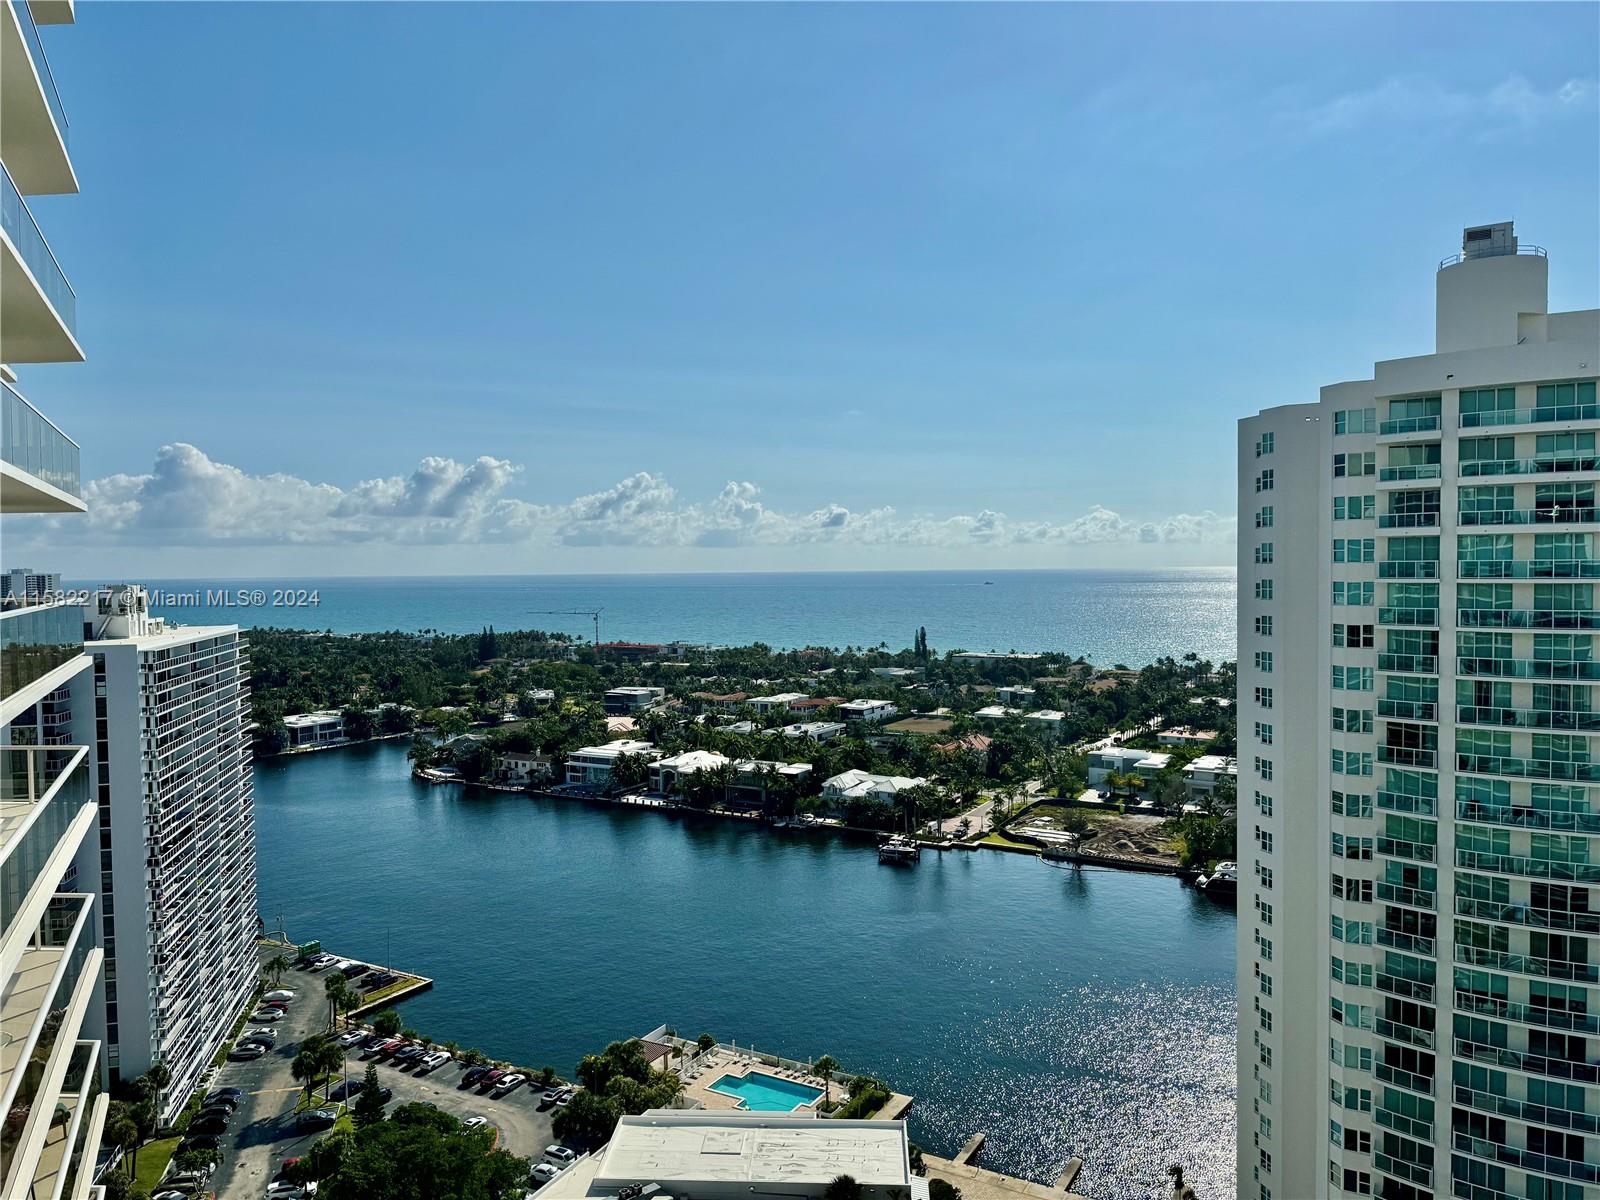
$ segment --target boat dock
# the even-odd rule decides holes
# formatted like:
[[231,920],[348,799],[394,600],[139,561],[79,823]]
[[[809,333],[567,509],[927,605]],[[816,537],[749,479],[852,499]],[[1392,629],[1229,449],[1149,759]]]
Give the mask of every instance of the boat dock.
[[1071,1190],[1083,1165],[1083,1159],[1071,1157],[1053,1185],[1047,1186],[1009,1176],[973,1165],[972,1160],[982,1148],[986,1134],[979,1132],[969,1139],[953,1159],[944,1159],[924,1152],[923,1159],[927,1179],[938,1178],[960,1189],[964,1200],[1086,1200]]

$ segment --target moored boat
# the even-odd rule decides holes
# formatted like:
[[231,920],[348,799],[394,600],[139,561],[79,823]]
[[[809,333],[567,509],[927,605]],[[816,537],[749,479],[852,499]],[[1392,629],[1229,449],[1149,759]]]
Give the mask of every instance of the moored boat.
[[894,835],[878,845],[878,859],[880,863],[911,864],[920,861],[920,849],[915,840],[903,835]]
[[1211,896],[1227,899],[1236,898],[1238,881],[1237,862],[1226,861],[1218,864],[1216,870],[1209,876],[1202,875],[1196,881],[1197,886]]

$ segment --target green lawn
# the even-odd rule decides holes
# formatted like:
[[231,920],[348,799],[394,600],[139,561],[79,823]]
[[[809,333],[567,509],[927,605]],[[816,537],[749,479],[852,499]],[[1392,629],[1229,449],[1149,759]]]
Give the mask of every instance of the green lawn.
[[138,1168],[133,1187],[149,1192],[154,1191],[181,1139],[177,1136],[147,1143],[138,1150]]

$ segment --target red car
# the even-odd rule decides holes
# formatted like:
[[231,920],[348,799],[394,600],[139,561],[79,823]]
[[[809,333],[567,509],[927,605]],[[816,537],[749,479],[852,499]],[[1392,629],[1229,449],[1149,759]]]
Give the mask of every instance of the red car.
[[490,1090],[495,1084],[506,1072],[499,1069],[492,1069],[486,1073],[477,1080],[477,1084],[481,1090],[486,1091]]

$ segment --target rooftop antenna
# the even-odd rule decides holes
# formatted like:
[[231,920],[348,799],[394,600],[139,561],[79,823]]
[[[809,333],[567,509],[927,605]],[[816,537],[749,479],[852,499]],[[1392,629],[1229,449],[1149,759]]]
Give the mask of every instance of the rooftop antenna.
[[600,618],[603,608],[595,610],[533,610],[531,615],[587,616],[592,619],[594,626],[594,645],[598,654],[600,642]]

